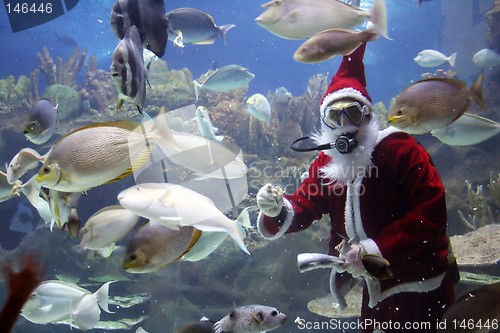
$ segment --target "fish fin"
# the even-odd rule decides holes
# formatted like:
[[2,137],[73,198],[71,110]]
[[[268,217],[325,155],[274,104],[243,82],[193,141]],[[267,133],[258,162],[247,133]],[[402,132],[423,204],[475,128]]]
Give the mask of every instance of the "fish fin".
[[297,9],[290,11],[288,14],[284,15],[283,19],[289,23],[291,24],[296,23],[298,15],[300,14],[300,9]]
[[254,228],[254,226],[252,226],[249,214],[249,209],[252,207],[246,207],[246,208],[242,210],[242,211],[237,218],[236,221],[238,224],[245,228]]
[[224,136],[218,136],[216,135],[214,136],[216,141],[219,142],[223,140],[224,138]]
[[387,10],[386,5],[384,0],[376,0],[374,4],[369,11],[370,21],[373,23],[375,28],[378,33],[387,39],[392,40],[392,39],[388,37],[387,14]]
[[276,0],[271,0],[273,1],[270,1],[261,5],[261,7],[266,8],[271,6],[274,5]]
[[471,89],[470,90],[471,95],[475,102],[484,110],[488,109],[483,99],[482,86],[483,75],[481,74],[474,83]]
[[114,241],[106,246],[96,250],[96,251],[101,257],[106,258],[110,257],[110,256],[116,247],[116,243]]
[[[175,259],[177,260],[181,259],[186,253],[188,253],[199,240],[203,232],[197,229],[194,229],[193,232],[190,242],[187,247],[179,257]],[[208,318],[205,319],[208,320]]]
[[216,35],[212,37],[212,38],[201,41],[191,43],[194,45],[210,45],[214,43],[216,39]]
[[355,52],[359,47],[359,46],[363,44],[363,42],[360,42],[359,44],[355,46],[355,47],[344,54],[346,56],[348,56]]
[[115,280],[104,283],[93,295],[96,297],[98,305],[106,312],[109,313],[115,313],[108,309],[108,301],[109,285],[112,283],[116,282]]
[[449,62],[450,66],[454,67],[455,65],[457,53],[456,52],[451,55],[450,55],[448,59],[448,64]]
[[160,224],[173,230],[179,230],[180,226],[179,224],[179,220],[176,220],[175,217],[161,217],[153,221]]
[[199,92],[201,88],[202,90],[202,85],[200,83],[195,80],[193,80],[194,89],[195,95],[195,100],[198,101],[199,96]]
[[225,37],[228,31],[235,27],[235,24],[226,24],[228,25],[223,25],[219,27],[219,33],[221,37],[221,38],[225,44],[227,44],[226,41]]
[[178,47],[182,48],[186,46],[185,45],[183,42],[183,38],[182,31],[178,30],[177,30],[173,32],[177,35],[172,43]]
[[117,110],[121,109],[121,108],[123,104],[123,99],[119,98],[118,97],[116,104],[116,108]]
[[49,304],[47,305],[39,308],[39,310],[41,310],[43,312],[47,313],[52,309],[53,305],[54,304]]

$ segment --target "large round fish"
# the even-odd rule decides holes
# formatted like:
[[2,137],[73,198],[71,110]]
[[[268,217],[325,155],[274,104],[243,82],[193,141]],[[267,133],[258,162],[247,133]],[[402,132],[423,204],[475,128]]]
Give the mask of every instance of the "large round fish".
[[201,231],[218,232],[227,232],[236,243],[245,253],[249,254],[244,242],[245,232],[241,226],[250,226],[248,213],[245,209],[235,221],[228,218],[217,208],[212,200],[205,196],[180,185],[165,183],[145,183],[132,186],[122,191],[118,195],[118,199],[121,205],[140,216],[165,225],[173,229],[177,229],[183,226],[191,226]]
[[471,98],[482,108],[486,110],[486,106],[482,97],[482,75],[478,77],[469,92],[463,82],[454,79],[432,78],[419,81],[412,84],[402,91],[396,99],[394,105],[390,111],[388,118],[390,124],[408,133],[415,134],[425,134],[437,129],[443,128],[464,114],[469,106]]
[[348,55],[355,51],[361,44],[378,39],[377,38],[377,33],[373,30],[356,31],[344,29],[331,29],[320,32],[313,36],[298,47],[293,56],[294,60],[305,63],[315,63],[327,60],[338,55]]
[[129,242],[123,264],[123,268],[130,273],[147,273],[159,271],[168,265],[180,259],[198,240],[201,235],[201,231],[189,226],[181,227],[177,230],[172,229],[158,223],[147,222],[134,232]]
[[132,163],[129,152],[130,146],[138,145],[143,143],[144,137],[133,130],[140,124],[128,121],[119,121],[94,124],[80,128],[66,135],[52,147],[38,173],[37,180],[41,186],[65,192],[81,192],[127,175],[131,172]]
[[48,99],[41,99],[34,103],[23,126],[23,133],[30,141],[36,144],[42,144],[48,141],[52,136],[55,130],[57,115],[57,109]]
[[368,19],[375,25],[377,31],[386,38],[387,36],[387,14],[384,0],[376,0],[372,8],[367,12],[337,0],[273,0],[261,6],[267,9],[255,19],[257,23],[277,36],[288,39],[306,39],[324,30],[336,28],[350,29],[360,24]]
[[118,38],[122,39],[130,27],[135,25],[139,32],[142,44],[148,49],[154,53],[160,58],[164,55],[167,42],[167,36],[166,32],[168,28],[168,22],[165,17],[164,0],[117,0],[112,8],[110,23],[112,29]]
[[230,24],[219,26],[216,25],[212,16],[205,12],[194,8],[177,8],[165,14],[165,16],[169,22],[168,39],[176,45],[180,47],[184,47],[184,45],[189,43],[193,44],[202,45],[213,44],[219,34],[224,42],[226,33],[236,25]]
[[198,99],[200,89],[204,89],[216,92],[226,92],[241,88],[246,88],[251,80],[256,76],[249,72],[247,68],[244,68],[238,65],[227,65],[214,72],[201,84],[196,81],[193,81],[196,99],[197,101]]

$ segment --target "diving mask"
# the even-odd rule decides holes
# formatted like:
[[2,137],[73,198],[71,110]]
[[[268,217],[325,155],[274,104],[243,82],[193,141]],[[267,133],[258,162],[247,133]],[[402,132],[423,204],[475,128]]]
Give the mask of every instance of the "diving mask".
[[[329,127],[333,129],[339,127],[343,127],[347,125],[358,125],[364,120],[365,116],[369,114],[369,107],[361,104],[357,102],[347,101],[338,101],[325,108],[322,117],[323,122]],[[345,123],[345,119],[349,120],[351,124]]]

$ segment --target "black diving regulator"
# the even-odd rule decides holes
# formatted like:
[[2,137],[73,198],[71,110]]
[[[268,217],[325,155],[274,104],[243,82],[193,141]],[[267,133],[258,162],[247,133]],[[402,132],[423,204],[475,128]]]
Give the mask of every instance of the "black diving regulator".
[[295,140],[291,145],[290,148],[295,151],[300,152],[305,152],[318,151],[330,149],[337,149],[341,154],[345,154],[350,153],[357,147],[358,143],[356,139],[354,138],[355,134],[350,133],[346,133],[341,135],[333,142],[319,145],[312,147],[299,147],[299,143],[305,140],[312,140],[312,138],[308,136],[305,136]]

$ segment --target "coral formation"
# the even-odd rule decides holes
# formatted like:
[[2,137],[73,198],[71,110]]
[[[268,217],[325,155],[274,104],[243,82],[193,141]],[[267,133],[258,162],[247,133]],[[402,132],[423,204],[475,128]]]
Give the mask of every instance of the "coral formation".
[[458,211],[460,217],[462,222],[471,230],[475,230],[484,226],[495,223],[492,212],[485,200],[483,192],[483,186],[481,185],[477,186],[475,192],[472,188],[472,183],[466,180],[467,191],[468,193],[469,209],[472,213],[472,216],[470,213],[466,218],[461,211]]
[[43,93],[43,97],[51,101],[54,105],[58,104],[58,118],[61,120],[67,119],[66,118],[75,116],[79,113],[80,107],[80,95],[76,90],[69,86],[57,84],[54,84],[47,87]]
[[111,77],[109,72],[103,70],[97,69],[97,63],[95,55],[89,58],[87,74],[86,72],[83,86],[79,91],[81,98],[89,103],[89,108],[92,108],[98,111],[103,111],[110,105],[115,104],[117,97],[116,90],[112,82]]
[[11,75],[4,79],[0,80],[0,101],[8,105],[11,109],[19,112],[30,107],[33,102],[38,98],[38,71],[31,72],[30,78],[22,74],[18,79]]
[[488,185],[487,185],[491,195],[497,206],[498,207],[500,208],[500,174],[496,175],[492,172],[491,171],[490,177],[490,181]]
[[48,50],[45,46],[41,53],[37,51],[36,55],[40,62],[39,69],[46,79],[47,81],[47,85],[59,84],[68,86],[73,88],[77,88],[77,84],[76,79],[84,63],[87,54],[87,50],[85,50],[80,54],[79,48],[77,48],[66,62],[63,62],[63,58],[57,57],[54,63],[54,60],[50,55]]

